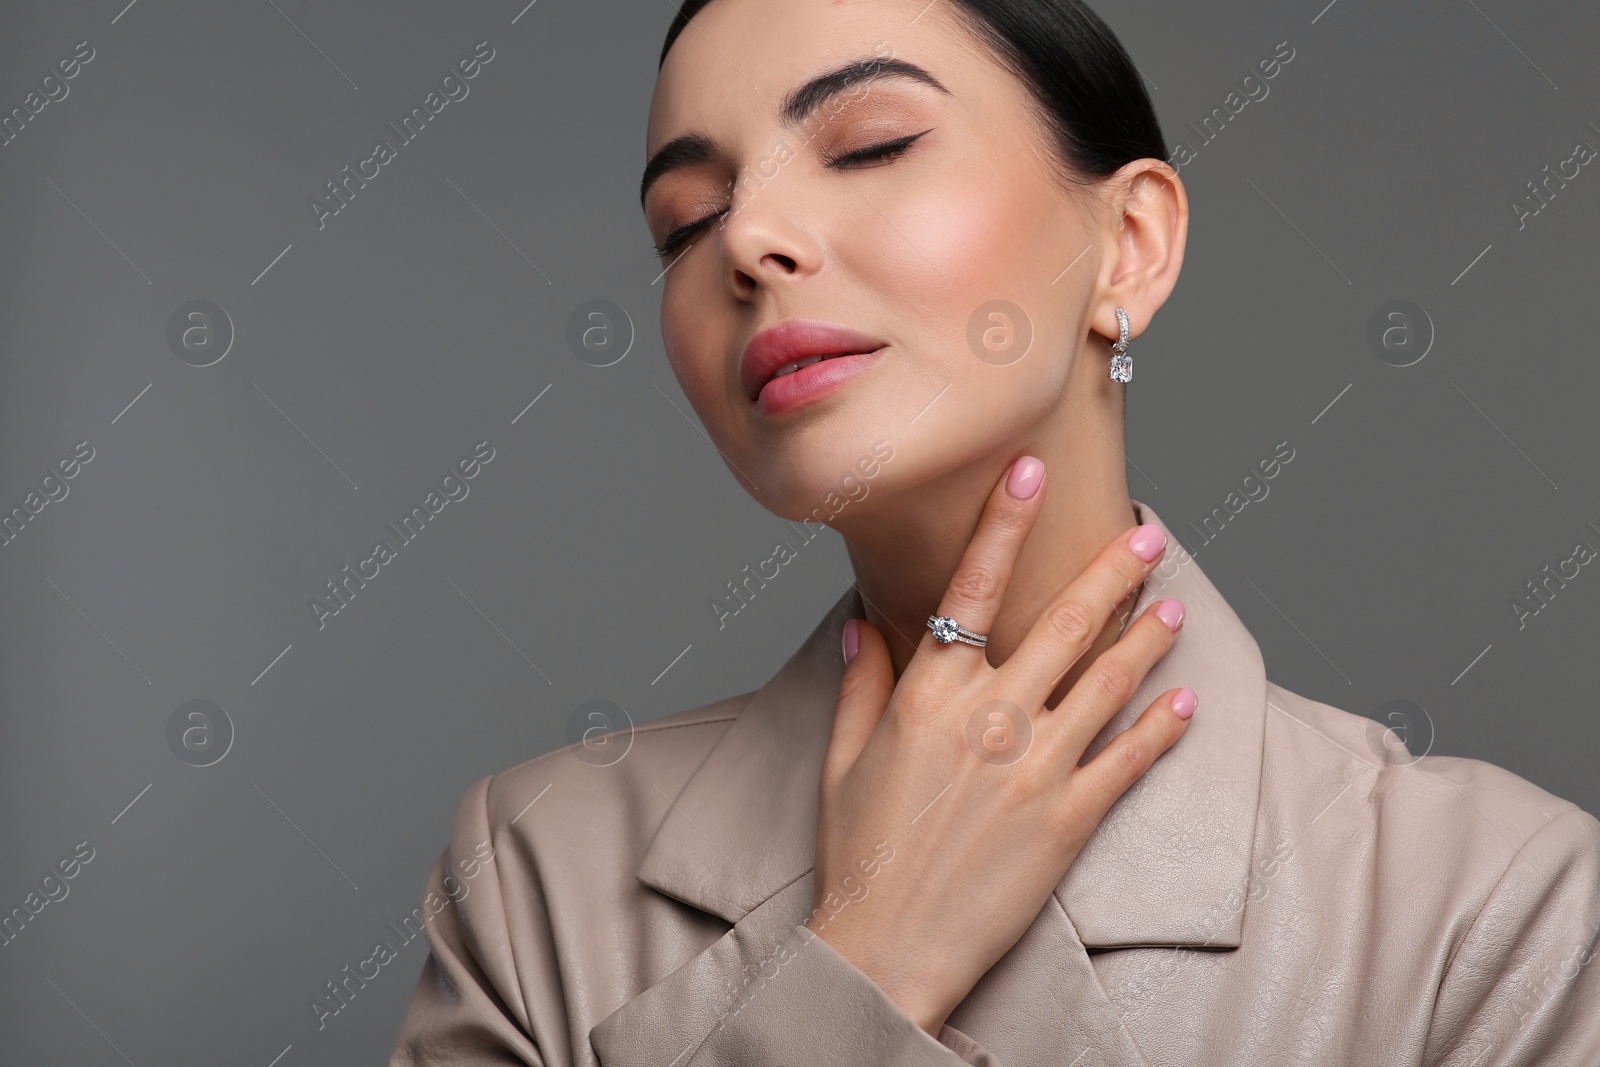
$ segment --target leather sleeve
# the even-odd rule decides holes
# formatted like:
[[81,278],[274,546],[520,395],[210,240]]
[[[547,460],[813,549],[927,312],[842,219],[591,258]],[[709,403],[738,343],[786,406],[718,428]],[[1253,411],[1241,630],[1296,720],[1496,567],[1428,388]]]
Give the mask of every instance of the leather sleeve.
[[946,1023],[938,1036],[939,1041],[957,1053],[964,1062],[975,1067],[1002,1067],[1000,1061],[979,1043],[961,1031]]
[[478,843],[490,841],[486,802],[489,777],[468,788],[458,810],[450,843],[430,871],[421,909],[430,949],[388,1062],[389,1067],[442,1067],[448,1065],[521,1065],[551,1067],[567,1062],[565,1057],[545,1059],[530,1032],[510,945],[501,891],[493,860],[483,864]]
[[817,1064],[872,1064],[876,1067],[1001,1067],[999,1061],[972,1039],[946,1023],[937,1040],[915,1023],[881,988],[827,942],[802,925],[796,925],[742,986],[737,997],[724,1009],[713,1029],[685,1063],[693,1067],[807,1067]]
[[1574,807],[1550,820],[1527,840],[1508,865],[1453,958],[1440,985],[1428,1035],[1425,1063],[1433,1067],[1529,1067],[1533,1065],[1600,1064],[1600,965],[1594,962],[1600,925],[1600,820]]

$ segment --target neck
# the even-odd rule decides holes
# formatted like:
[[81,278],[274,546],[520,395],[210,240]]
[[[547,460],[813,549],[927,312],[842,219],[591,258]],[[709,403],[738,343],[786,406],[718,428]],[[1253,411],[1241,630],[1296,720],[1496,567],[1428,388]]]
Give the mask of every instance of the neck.
[[[1086,405],[1065,400],[1021,441],[1008,442],[1008,452],[988,457],[881,501],[879,509],[838,530],[844,538],[867,618],[886,638],[897,681],[907,667],[978,524],[986,499],[1012,460],[1023,455],[1034,455],[1046,463],[1046,499],[1017,559],[996,620],[988,628],[987,661],[996,668],[1008,658],[1050,603],[1118,534],[1137,522],[1127,487],[1120,402],[1097,402]],[[1051,707],[1101,651],[1117,641],[1124,616],[1138,594],[1137,588],[1118,607],[1087,652],[1069,670],[1047,702]]]

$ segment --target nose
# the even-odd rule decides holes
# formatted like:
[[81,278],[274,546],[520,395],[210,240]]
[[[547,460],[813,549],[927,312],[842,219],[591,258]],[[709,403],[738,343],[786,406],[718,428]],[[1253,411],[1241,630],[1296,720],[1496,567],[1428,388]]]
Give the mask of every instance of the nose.
[[748,300],[759,288],[790,285],[822,269],[822,245],[812,228],[816,215],[804,209],[796,178],[779,167],[769,178],[759,169],[747,168],[735,189],[733,200],[722,226],[723,252],[726,260],[728,284],[737,297]]

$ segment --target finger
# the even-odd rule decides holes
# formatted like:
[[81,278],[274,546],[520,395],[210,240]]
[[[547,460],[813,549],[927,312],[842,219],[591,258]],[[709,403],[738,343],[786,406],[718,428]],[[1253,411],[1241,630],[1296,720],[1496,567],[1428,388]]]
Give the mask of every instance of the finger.
[[1060,758],[1075,766],[1086,749],[1103,728],[1132,698],[1151,669],[1172,647],[1183,622],[1184,608],[1181,602],[1170,597],[1154,604],[1133,621],[1117,642],[1103,652],[1087,667],[1055,709],[1041,717],[1040,724]]
[[1062,677],[1092,645],[1115,608],[1143,581],[1166,549],[1166,531],[1157,523],[1147,523],[1118,536],[1045,608],[1003,668],[1015,681],[1016,691],[1036,696],[1036,703],[1042,706]]
[[1193,690],[1182,688],[1168,691],[1156,699],[1127,730],[1121,732],[1084,766],[1074,771],[1067,788],[1074,801],[1074,816],[1082,815],[1099,824],[1116,800],[1164,754],[1184,733],[1199,700]]
[[833,728],[822,771],[824,779],[835,780],[851,768],[882,718],[894,688],[892,665],[885,641],[879,632],[864,620],[849,620],[846,625],[843,652],[848,652],[853,638],[856,650],[847,663],[840,685]]
[[[950,580],[936,614],[954,618],[961,627],[986,635],[995,621],[1023,542],[1035,523],[1044,494],[1045,469],[1042,461],[1028,455],[1015,460],[992,490],[976,528]],[[924,634],[918,652],[942,652],[937,658],[949,661],[958,648],[967,650],[960,662],[970,662],[969,655],[981,661],[985,650],[958,640],[945,649],[930,631]]]

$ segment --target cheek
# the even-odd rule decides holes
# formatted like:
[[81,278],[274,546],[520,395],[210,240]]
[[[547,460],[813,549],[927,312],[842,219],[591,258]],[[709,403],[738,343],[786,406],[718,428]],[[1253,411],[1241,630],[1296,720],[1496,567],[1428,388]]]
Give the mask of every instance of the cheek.
[[693,355],[696,338],[686,327],[691,320],[681,312],[684,301],[669,290],[662,298],[660,317],[663,346],[673,373],[687,390],[688,384],[686,375],[693,362]]
[[[861,268],[880,290],[883,306],[904,310],[903,324],[917,339],[919,363],[941,378],[984,393],[1015,390],[1021,381],[1042,386],[1045,379],[1063,383],[1070,358],[1074,310],[1081,302],[1080,283],[1092,277],[1096,257],[1091,249],[1064,276],[1062,272],[1087,243],[1086,236],[1051,233],[1051,194],[1020,179],[1007,182],[1002,173],[949,173],[942,179],[920,184],[883,213],[858,221],[879,235],[871,244],[876,262]],[[1026,343],[1026,356],[1008,358],[1006,346]],[[1004,404],[1003,397],[990,395],[988,402]]]
[[1041,317],[1041,289],[1049,290],[1051,278],[1071,257],[1065,259],[1052,271],[1041,265],[1041,250],[1052,243],[1040,233],[1043,208],[1037,195],[1004,180],[1004,175],[964,167],[972,173],[947,173],[940,179],[920,183],[877,220],[883,239],[874,243],[883,261],[877,275],[898,291],[892,294],[900,304],[913,312],[908,321],[939,324],[944,330],[955,329],[964,336],[966,324],[983,306],[999,299],[1019,305],[1032,320]]
[[953,181],[919,189],[886,213],[889,239],[884,249],[898,268],[908,303],[943,318],[966,315],[986,300],[1007,294],[1016,246],[1015,210],[1000,194],[977,183]]
[[704,313],[696,314],[694,294],[679,286],[664,295],[660,319],[664,346],[670,366],[686,395],[697,408],[702,408],[712,390],[720,385],[720,360],[718,342],[714,325]]
[[734,406],[738,401],[738,384],[730,381],[729,351],[736,343],[731,322],[723,314],[706,312],[715,303],[689,275],[678,280],[678,287],[663,294],[660,321],[664,351],[671,370],[697,418],[719,449],[731,454],[742,450],[742,416]]

